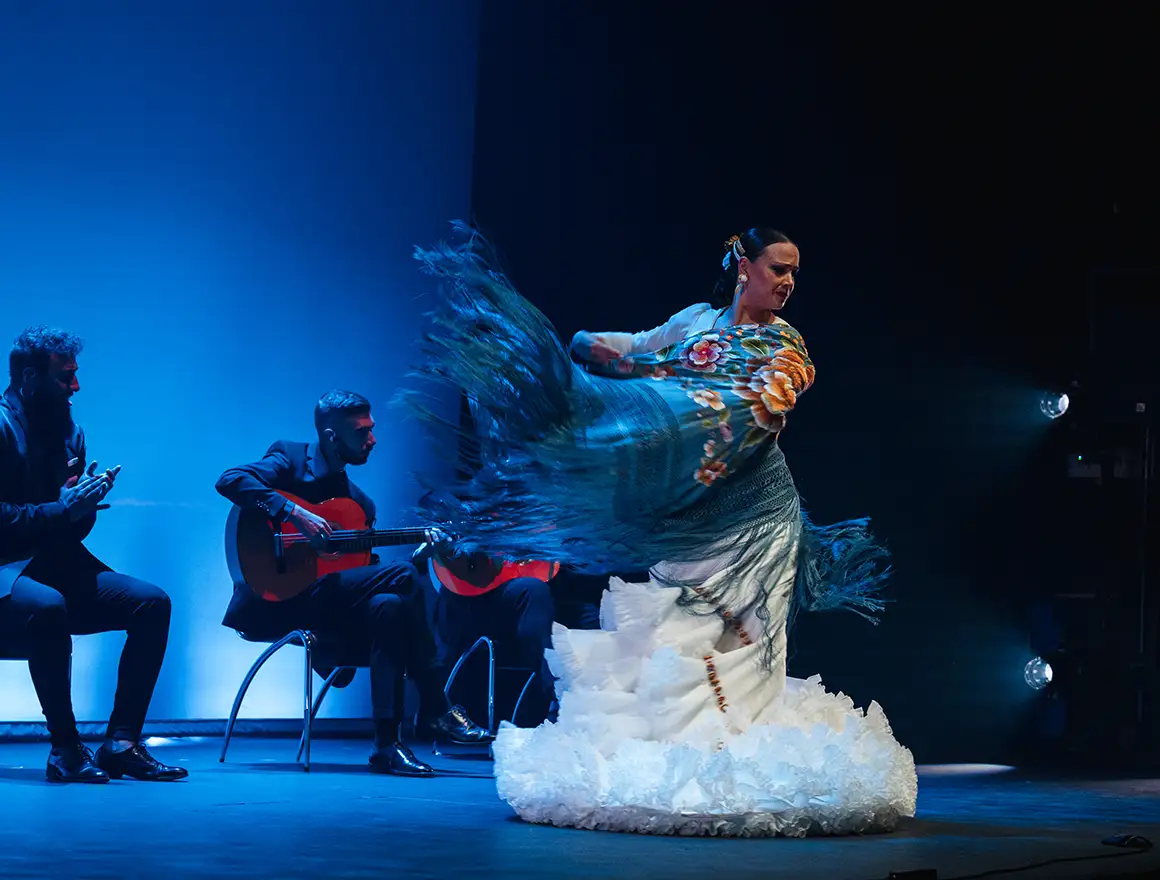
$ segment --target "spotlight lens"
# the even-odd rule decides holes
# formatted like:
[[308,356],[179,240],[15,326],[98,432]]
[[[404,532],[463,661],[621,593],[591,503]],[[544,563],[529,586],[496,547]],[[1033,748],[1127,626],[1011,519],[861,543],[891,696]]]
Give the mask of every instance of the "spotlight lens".
[[1069,406],[1070,401],[1067,394],[1061,394],[1052,392],[1048,392],[1041,398],[1040,407],[1042,413],[1049,418],[1054,419],[1058,418],[1066,412]]
[[1024,678],[1029,687],[1035,690],[1041,690],[1051,683],[1053,676],[1052,666],[1041,658],[1037,657],[1026,663],[1024,670]]

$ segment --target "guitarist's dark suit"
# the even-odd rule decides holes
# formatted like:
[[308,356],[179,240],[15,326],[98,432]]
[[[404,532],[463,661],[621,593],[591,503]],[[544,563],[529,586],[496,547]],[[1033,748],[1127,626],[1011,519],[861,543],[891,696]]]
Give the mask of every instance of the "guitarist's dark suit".
[[[218,492],[238,506],[258,510],[279,523],[285,519],[292,505],[275,490],[286,491],[317,504],[330,498],[353,498],[366,513],[368,527],[373,526],[376,513],[374,503],[349,477],[347,470],[329,473],[316,443],[276,441],[261,460],[227,470],[219,479],[216,486]],[[259,638],[275,639],[302,625],[302,610],[292,602],[269,602],[260,598],[246,584],[235,584],[234,593],[224,616],[223,625]],[[396,574],[402,580],[414,572],[402,568]],[[358,576],[365,577],[368,573],[364,568]]]

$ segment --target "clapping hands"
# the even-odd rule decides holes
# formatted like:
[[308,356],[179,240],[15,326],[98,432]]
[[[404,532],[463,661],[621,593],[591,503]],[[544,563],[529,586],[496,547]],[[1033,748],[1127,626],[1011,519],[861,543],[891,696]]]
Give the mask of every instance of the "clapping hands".
[[[71,521],[76,522],[95,514],[99,508],[100,503],[112,488],[121,469],[119,465],[100,473],[97,472],[98,463],[94,460],[83,474],[69,477],[61,492],[60,499]],[[69,465],[75,464],[75,458]]]

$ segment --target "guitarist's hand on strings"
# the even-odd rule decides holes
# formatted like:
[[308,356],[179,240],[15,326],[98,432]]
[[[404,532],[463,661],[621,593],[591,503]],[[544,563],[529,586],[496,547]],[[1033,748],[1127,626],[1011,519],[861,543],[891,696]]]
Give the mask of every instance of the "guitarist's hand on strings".
[[287,518],[299,532],[307,537],[312,547],[319,552],[329,552],[330,546],[331,527],[328,521],[295,504]]
[[425,530],[426,542],[436,553],[443,554],[449,553],[452,549],[454,543],[454,539],[444,532],[437,528],[432,528]]
[[425,542],[416,549],[412,556],[412,563],[418,566],[424,563],[433,555],[449,556],[454,550],[454,539],[437,528],[430,528],[425,530]]

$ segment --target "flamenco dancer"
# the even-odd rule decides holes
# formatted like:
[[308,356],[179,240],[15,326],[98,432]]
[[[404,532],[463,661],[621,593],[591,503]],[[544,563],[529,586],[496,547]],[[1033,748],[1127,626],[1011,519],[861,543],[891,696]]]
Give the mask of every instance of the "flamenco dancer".
[[[424,513],[464,534],[460,546],[513,558],[551,558],[591,573],[651,568],[649,584],[629,584],[611,577],[598,631],[555,628],[549,657],[560,701],[558,719],[530,730],[503,725],[494,746],[498,792],[524,820],[571,827],[664,834],[750,836],[884,832],[914,813],[917,785],[912,755],[896,741],[878,704],[862,712],[845,695],[828,693],[817,678],[786,677],[786,633],[796,611],[847,608],[868,617],[880,609],[885,553],[860,519],[820,528],[806,516],[777,440],[798,397],[812,385],[815,371],[800,334],[777,314],[794,292],[801,257],[796,245],[776,230],[753,229],[727,242],[714,302],[692,305],[655,330],[639,333],[578,333],[567,352],[544,316],[510,287],[482,238],[460,226],[465,242],[415,252],[426,270],[444,282],[420,375],[472,395],[496,425],[485,437],[467,436],[484,464],[470,480],[428,495]],[[415,404],[426,420],[439,418]]]

